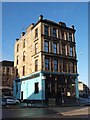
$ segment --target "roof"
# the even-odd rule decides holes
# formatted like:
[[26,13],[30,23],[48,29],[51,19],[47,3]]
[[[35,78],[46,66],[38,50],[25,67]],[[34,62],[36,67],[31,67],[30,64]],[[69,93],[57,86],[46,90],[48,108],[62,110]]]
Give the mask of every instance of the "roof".
[[[62,28],[72,31],[74,31],[75,33],[76,30],[70,27],[67,27],[65,23],[63,22],[56,23],[56,22],[49,20],[45,19],[41,19],[34,25],[33,25],[32,29],[39,23],[41,23],[39,22],[45,23],[56,26]],[[73,26],[73,25],[72,24],[72,26]]]
[[[60,27],[62,29],[71,30],[69,31],[75,32],[77,30],[74,29],[74,25],[70,26],[72,27],[67,27],[65,23],[63,22],[59,22],[57,23],[51,20],[45,19],[44,20],[42,15],[40,15],[39,19],[35,24],[33,23],[30,25],[28,25],[30,26],[26,28],[26,33],[29,28],[31,29],[31,30],[41,22],[44,23],[55,26],[56,27]],[[16,39],[17,42],[19,39]],[[25,34],[24,32],[23,37]]]
[[10,61],[4,60],[5,61],[1,61],[0,64],[2,66],[7,66],[14,67],[14,61]]

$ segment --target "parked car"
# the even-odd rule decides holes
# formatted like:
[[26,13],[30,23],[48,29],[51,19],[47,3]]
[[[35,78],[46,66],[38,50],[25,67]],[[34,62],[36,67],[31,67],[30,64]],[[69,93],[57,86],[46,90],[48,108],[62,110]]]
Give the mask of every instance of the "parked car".
[[2,106],[3,105],[5,101],[7,105],[12,104],[12,105],[19,104],[21,102],[15,98],[14,98],[11,96],[4,96],[2,99],[2,104],[3,102]]

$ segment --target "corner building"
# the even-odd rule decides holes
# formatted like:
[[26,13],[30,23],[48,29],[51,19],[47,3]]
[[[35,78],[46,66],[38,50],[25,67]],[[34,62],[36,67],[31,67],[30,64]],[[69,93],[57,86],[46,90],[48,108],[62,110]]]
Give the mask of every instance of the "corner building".
[[44,101],[48,102],[50,98],[51,99],[55,99],[57,105],[58,104],[62,104],[62,99],[64,103],[68,103],[71,100],[75,101],[78,97],[79,99],[78,88],[78,83],[77,62],[76,50],[75,35],[75,30],[73,25],[71,28],[67,27],[65,23],[61,22],[58,23],[45,19],[44,20],[42,15],[40,15],[39,19],[36,24],[32,23],[26,30],[26,32],[22,32],[20,39],[16,39],[15,46],[15,53],[14,66],[16,69],[17,78],[14,82],[14,96],[19,99],[23,99],[21,100],[27,99],[33,101]]

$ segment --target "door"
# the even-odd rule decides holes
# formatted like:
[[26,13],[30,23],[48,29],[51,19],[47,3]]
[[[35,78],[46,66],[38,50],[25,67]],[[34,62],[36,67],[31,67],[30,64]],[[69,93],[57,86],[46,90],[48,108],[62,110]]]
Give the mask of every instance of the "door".
[[23,91],[21,91],[21,100],[23,100]]

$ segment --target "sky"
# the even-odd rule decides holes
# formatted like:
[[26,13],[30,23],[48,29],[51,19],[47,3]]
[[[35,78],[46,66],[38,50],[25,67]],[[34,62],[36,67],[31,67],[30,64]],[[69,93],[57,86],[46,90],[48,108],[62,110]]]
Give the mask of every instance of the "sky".
[[40,15],[42,14],[44,18],[42,19],[47,19],[52,20],[58,23],[59,22],[61,21],[66,23],[67,27],[72,27],[70,26],[74,25],[76,30],[75,36],[76,44],[76,48],[78,64],[78,69],[79,77],[80,81],[81,81],[88,85],[88,3],[86,2],[53,2],[55,3],[51,2],[3,2],[2,5],[2,60],[14,60],[14,46],[16,38],[20,38],[20,36],[21,32],[26,30],[26,29],[31,23],[35,23],[37,22]]

